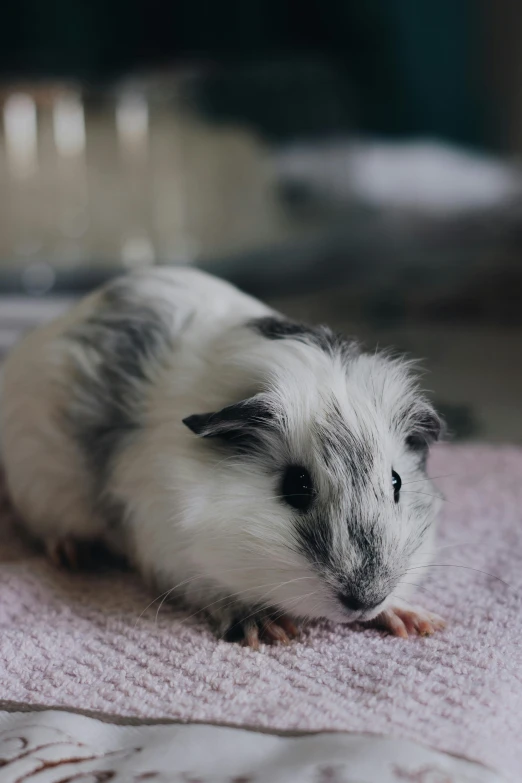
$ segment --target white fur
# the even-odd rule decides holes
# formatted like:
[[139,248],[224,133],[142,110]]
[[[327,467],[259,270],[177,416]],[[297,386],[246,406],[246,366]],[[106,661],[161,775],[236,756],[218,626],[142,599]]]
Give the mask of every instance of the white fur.
[[[93,294],[62,318],[26,337],[6,361],[0,411],[3,455],[10,495],[30,531],[42,539],[65,537],[101,538],[127,555],[142,573],[165,589],[174,588],[191,605],[215,614],[223,630],[238,607],[274,606],[292,615],[350,621],[361,616],[344,609],[337,599],[338,579],[363,566],[351,543],[350,523],[379,529],[389,575],[402,576],[392,595],[407,596],[407,568],[425,563],[431,547],[437,500],[423,500],[428,531],[408,558],[403,553],[424,520],[419,518],[419,495],[405,491],[399,504],[394,504],[390,481],[392,467],[404,481],[423,481],[412,488],[433,493],[415,457],[405,446],[405,438],[416,425],[416,414],[425,404],[405,363],[381,355],[355,354],[348,364],[317,347],[294,339],[268,340],[244,324],[247,320],[273,314],[269,308],[216,278],[192,270],[174,269],[137,273],[132,277],[136,298],[164,312],[174,345],[160,363],[152,362],[141,408],[143,427],[117,452],[105,492],[126,507],[124,525],[114,533],[92,506],[93,480],[77,445],[58,415],[70,396],[73,366],[96,375],[96,361],[88,350],[63,339],[70,329],[94,313],[102,294]],[[319,495],[340,486],[339,512],[331,518],[336,555],[336,568],[321,572],[296,547],[291,509],[280,499],[280,472],[288,461],[306,461],[316,471]],[[256,394],[269,397],[283,437],[275,436],[264,468],[195,436],[181,421],[191,414],[215,411]],[[322,465],[318,435],[332,399],[337,404],[349,433],[371,447],[374,458],[369,479],[371,490],[362,498],[348,484],[341,457],[328,467]]]

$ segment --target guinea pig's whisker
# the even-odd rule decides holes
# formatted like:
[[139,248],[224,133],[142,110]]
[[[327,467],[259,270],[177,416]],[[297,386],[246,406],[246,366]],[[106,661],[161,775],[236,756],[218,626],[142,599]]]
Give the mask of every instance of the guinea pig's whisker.
[[[316,590],[309,593],[298,596],[288,602],[292,605],[290,611],[298,602],[311,597],[317,594],[317,590]],[[272,617],[271,616],[272,621],[277,622],[281,618],[287,614],[288,609],[283,609]]]
[[411,490],[402,490],[402,487],[401,489],[401,493],[408,494],[419,494],[438,499],[446,502],[450,502],[451,503],[453,501],[450,501],[446,498],[440,495],[436,495],[419,491]]
[[313,614],[314,613],[319,609],[320,609],[321,603],[318,599],[309,607],[308,613],[303,619],[309,620]]
[[213,469],[215,469],[226,463],[234,462],[235,461],[239,463],[237,464],[241,464],[238,460],[235,454],[222,459],[213,465]]
[[448,477],[457,477],[466,479],[469,478],[473,478],[477,477],[481,478],[485,477],[483,472],[475,472],[473,473],[460,473],[444,474],[436,476],[431,476],[426,478],[403,482],[402,486],[406,486],[408,484],[421,482],[432,481]]
[[164,602],[167,600],[169,595],[183,586],[187,584],[191,583],[200,579],[204,579],[207,577],[200,575],[196,575],[181,582],[157,596],[154,600],[150,602],[140,614],[137,619],[135,623],[134,628],[136,628],[137,624],[147,610],[151,607],[159,600],[163,598],[157,611],[155,620],[157,621],[158,614]]
[[402,486],[405,486],[409,484],[419,483],[424,482],[431,481],[447,477],[456,476],[460,474],[443,474],[436,476],[423,478],[405,482],[402,483]]
[[148,610],[150,608],[151,608],[156,601],[160,599],[167,594],[173,589],[176,589],[174,588],[170,590],[165,591],[158,596],[149,603],[139,615],[135,622],[134,629],[135,630],[139,621],[140,621],[143,616]]
[[397,597],[401,599],[399,600],[406,602],[404,603],[408,603],[410,606],[414,606],[413,602],[406,598],[401,596],[399,596]]
[[168,598],[177,588],[178,587],[173,587],[175,588],[172,588],[164,594],[164,596],[161,601],[157,609],[155,617],[155,624],[157,624],[159,613],[163,605]]
[[[262,499],[267,500],[282,500],[288,497],[308,497],[307,493],[294,493],[290,495],[284,495],[280,494],[266,497]],[[240,494],[235,495],[222,493],[224,494],[213,494],[212,496],[213,500],[222,499],[245,499],[246,495]]]
[[424,569],[429,568],[448,567],[461,568],[466,570],[470,570],[487,576],[495,579],[499,581],[507,587],[512,589],[512,586],[496,575],[486,571],[468,566],[463,565],[459,564],[426,564],[428,565],[410,567],[405,573],[408,573],[413,570]]
[[261,598],[255,600],[262,602],[266,597],[268,595],[281,586],[302,580],[314,578],[312,577],[305,576],[283,582],[278,581],[272,583],[253,586],[237,592],[229,594],[206,605],[187,617],[182,619],[181,624],[189,620],[193,617],[207,610],[221,602],[230,601],[220,608],[224,609],[234,605],[235,601],[231,601],[229,599],[244,595],[253,590],[261,589],[264,587],[271,587],[272,589],[263,594]]
[[[207,579],[206,575],[201,575],[197,574],[180,582],[171,588],[165,591],[155,598],[146,608],[142,613],[142,614],[164,595],[172,593],[172,592],[194,581]],[[234,571],[253,570],[269,570],[262,567],[254,567],[242,566],[235,568],[227,569],[221,572],[223,574]],[[272,570],[278,570],[277,568]]]
[[[173,587],[163,592],[150,602],[140,614],[136,620],[134,628],[136,628],[137,624],[147,610],[153,606],[160,599],[165,596],[165,601],[168,597],[168,595],[186,585],[194,582],[198,580],[206,580],[208,577],[204,575],[195,575],[180,582]],[[279,568],[270,568],[262,566],[242,566],[228,569],[221,572],[222,575],[233,572],[242,571],[273,571],[279,574],[280,570]],[[305,577],[309,579],[313,577]]]
[[[292,598],[287,602],[293,606],[304,599],[317,594],[317,590],[313,590],[308,593],[301,594]],[[282,617],[287,613],[288,609],[281,609],[279,614],[275,614],[273,619]],[[253,612],[244,619],[244,620],[248,619],[257,612]]]
[[438,552],[446,549],[465,546],[472,546],[478,542],[462,542],[460,543],[456,543],[452,544],[442,545],[434,550],[429,552],[418,552],[419,556],[433,556]]
[[[399,582],[398,585],[407,586],[412,586],[423,591],[427,593],[433,597],[438,600],[438,596],[432,591],[420,584],[411,582]],[[402,598],[402,600],[406,600],[408,599]]]
[[219,609],[224,610],[234,605],[237,602],[234,600],[230,600],[246,594],[250,591],[266,586],[267,585],[259,585],[257,586],[253,586],[237,592],[226,595],[196,610],[196,611],[180,620],[180,624],[184,624],[194,617],[207,611],[218,604],[223,603],[223,605]]
[[[259,536],[259,540],[256,545],[249,548],[244,546],[239,548],[243,551],[250,554],[254,553],[258,553],[266,558],[267,550],[267,541],[263,536]],[[279,552],[270,551],[270,557],[271,561],[276,562],[287,568],[294,570],[296,569],[296,563],[288,557],[285,557]]]

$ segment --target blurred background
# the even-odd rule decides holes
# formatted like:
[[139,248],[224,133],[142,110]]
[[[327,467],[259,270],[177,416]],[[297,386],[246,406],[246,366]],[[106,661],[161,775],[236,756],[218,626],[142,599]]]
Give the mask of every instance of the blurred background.
[[242,0],[216,2],[197,0],[3,0],[0,57],[0,353],[5,353],[21,332],[55,314],[88,289],[124,270],[159,264],[191,264],[219,274],[297,318],[328,323],[373,345],[391,345],[423,359],[425,382],[448,421],[453,437],[522,443],[522,52],[522,6],[512,0]]

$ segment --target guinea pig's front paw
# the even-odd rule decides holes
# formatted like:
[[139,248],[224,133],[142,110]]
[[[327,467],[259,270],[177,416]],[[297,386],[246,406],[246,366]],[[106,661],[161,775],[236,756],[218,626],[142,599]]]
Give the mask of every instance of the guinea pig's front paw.
[[406,638],[410,635],[430,636],[437,630],[444,629],[446,623],[440,616],[415,605],[400,601],[394,601],[389,607],[366,625],[377,627],[386,630],[393,635]]
[[277,614],[271,614],[267,612],[260,612],[245,618],[236,618],[226,631],[223,638],[229,642],[237,642],[254,650],[258,650],[260,643],[273,644],[278,642],[287,644],[298,635],[298,629],[293,621],[288,616]]

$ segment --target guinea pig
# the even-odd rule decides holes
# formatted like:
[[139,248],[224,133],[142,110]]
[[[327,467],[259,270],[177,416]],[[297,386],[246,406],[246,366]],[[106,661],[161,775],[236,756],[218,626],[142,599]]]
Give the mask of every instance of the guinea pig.
[[80,302],[70,312],[26,336],[5,361],[0,404],[2,455],[10,498],[28,530],[44,543],[51,557],[74,564],[82,548],[99,542],[127,560],[158,589],[183,601],[194,613],[206,613],[220,637],[258,647],[260,642],[289,641],[301,620],[325,618],[338,623],[374,622],[397,635],[428,634],[443,626],[441,618],[410,603],[407,597],[430,558],[439,499],[426,474],[427,451],[440,434],[442,424],[428,399],[420,391],[410,363],[383,352],[369,353],[323,326],[315,327],[293,322],[225,282],[198,271],[178,268],[137,272],[115,279]]

